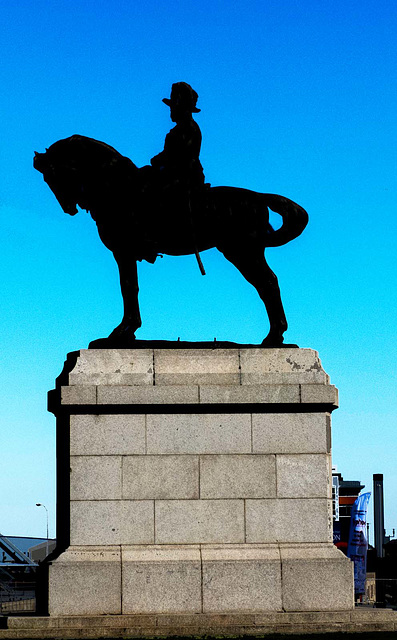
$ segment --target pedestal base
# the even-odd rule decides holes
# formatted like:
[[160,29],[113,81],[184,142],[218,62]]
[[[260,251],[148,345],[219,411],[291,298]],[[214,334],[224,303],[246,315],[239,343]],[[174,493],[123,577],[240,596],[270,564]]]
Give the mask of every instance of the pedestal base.
[[49,615],[220,614],[349,610],[353,608],[353,565],[332,543],[330,413],[337,405],[337,394],[314,351],[297,349],[139,350],[80,351],[59,379],[57,389],[51,396],[51,407],[58,417],[58,521],[69,534],[59,555],[49,566]]
[[279,546],[275,545],[199,545],[183,546],[153,545],[132,547],[91,549],[71,547],[50,566],[50,615],[74,615],[184,613],[252,613],[286,611],[327,611],[353,608],[352,564],[332,545]]
[[0,640],[17,640],[37,638],[44,638],[64,640],[68,638],[73,639],[127,638],[182,637],[206,638],[257,637],[279,634],[283,635],[336,633],[341,634],[385,632],[393,633],[397,631],[397,612],[389,609],[360,609],[350,611],[238,614],[173,614],[90,616],[8,617],[8,629],[0,629]]

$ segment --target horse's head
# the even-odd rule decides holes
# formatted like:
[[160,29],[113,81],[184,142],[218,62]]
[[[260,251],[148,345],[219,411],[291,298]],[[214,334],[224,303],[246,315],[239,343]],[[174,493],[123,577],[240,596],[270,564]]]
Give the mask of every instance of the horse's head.
[[118,153],[114,148],[102,142],[80,135],[75,135],[54,143],[43,153],[35,152],[33,167],[43,174],[44,179],[56,197],[64,212],[74,216],[77,212],[77,206],[90,212],[95,219],[94,214],[107,206],[112,199],[119,196],[122,191],[121,185],[131,185],[138,170],[136,166],[127,158]]
[[34,168],[43,174],[44,180],[48,185],[58,201],[64,212],[70,215],[74,215],[78,212],[77,207],[79,200],[79,191],[81,191],[76,169],[69,163],[62,162],[52,151],[51,147],[44,153],[35,152],[33,163]]

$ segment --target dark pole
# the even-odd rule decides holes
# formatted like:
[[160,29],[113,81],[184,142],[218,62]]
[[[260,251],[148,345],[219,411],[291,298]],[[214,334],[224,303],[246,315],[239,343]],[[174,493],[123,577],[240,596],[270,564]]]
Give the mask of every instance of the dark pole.
[[374,533],[376,554],[378,558],[383,558],[384,530],[384,510],[383,487],[383,474],[373,474],[373,486],[374,508]]
[[384,578],[383,548],[384,540],[384,510],[383,487],[383,474],[373,474],[373,481],[374,515],[374,533],[376,556],[376,608],[383,608],[386,606],[385,601]]

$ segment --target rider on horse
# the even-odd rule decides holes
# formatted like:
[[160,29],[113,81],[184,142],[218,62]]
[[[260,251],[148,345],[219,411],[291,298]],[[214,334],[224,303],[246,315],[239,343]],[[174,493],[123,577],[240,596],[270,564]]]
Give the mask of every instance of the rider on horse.
[[198,95],[186,82],[179,82],[172,85],[171,95],[170,99],[164,97],[163,102],[170,107],[171,120],[177,124],[166,137],[163,151],[151,159],[151,165],[155,173],[154,180],[165,189],[169,189],[187,193],[202,189],[204,185],[204,175],[202,166],[199,159],[202,138],[199,126],[193,119],[192,114],[201,112],[196,106]]
[[196,106],[198,95],[188,83],[178,82],[172,85],[170,100],[164,97],[163,102],[170,107],[171,120],[177,124],[166,136],[163,150],[151,159],[151,166],[142,167],[139,171],[141,183],[142,202],[141,235],[144,239],[146,260],[153,261],[157,254],[157,236],[163,237],[169,235],[176,239],[178,237],[191,238],[193,251],[196,255],[202,274],[204,271],[197,250],[195,236],[195,220],[198,214],[202,213],[204,201],[202,197],[205,189],[203,169],[199,159],[202,138],[200,129],[191,114],[201,112]]

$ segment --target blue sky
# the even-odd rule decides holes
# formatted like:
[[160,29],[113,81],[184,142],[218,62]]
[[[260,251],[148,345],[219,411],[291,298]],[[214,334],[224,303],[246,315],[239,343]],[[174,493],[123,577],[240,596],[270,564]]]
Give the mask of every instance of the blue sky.
[[[79,133],[106,141],[141,167],[163,148],[164,137],[172,125],[168,109],[161,101],[175,81],[186,80],[198,91],[200,112],[196,118],[204,135],[201,157],[207,180],[214,185],[229,185],[285,195],[305,207],[311,220],[302,236],[284,247],[267,250],[268,261],[278,276],[289,325],[286,341],[318,350],[324,367],[340,390],[340,409],[333,414],[333,461],[346,479],[359,479],[372,491],[372,473],[385,473],[386,529],[397,527],[395,323],[396,311],[396,87],[396,3],[384,0],[261,0],[218,0],[50,1],[5,0],[0,4],[2,81],[0,172],[0,218],[2,237],[0,403],[0,445],[1,467],[0,531],[6,535],[45,535],[45,512],[34,505],[41,501],[50,509],[50,536],[55,533],[55,419],[46,410],[46,397],[69,351],[87,347],[89,340],[108,335],[121,319],[122,310],[116,265],[110,252],[98,240],[95,224],[84,211],[73,218],[66,216],[32,165],[33,150],[41,151],[60,138]],[[268,329],[266,314],[255,292],[215,249],[201,254],[208,275],[200,276],[194,257],[158,259],[155,265],[139,264],[143,325],[137,336],[146,339],[229,340],[260,343]]]

